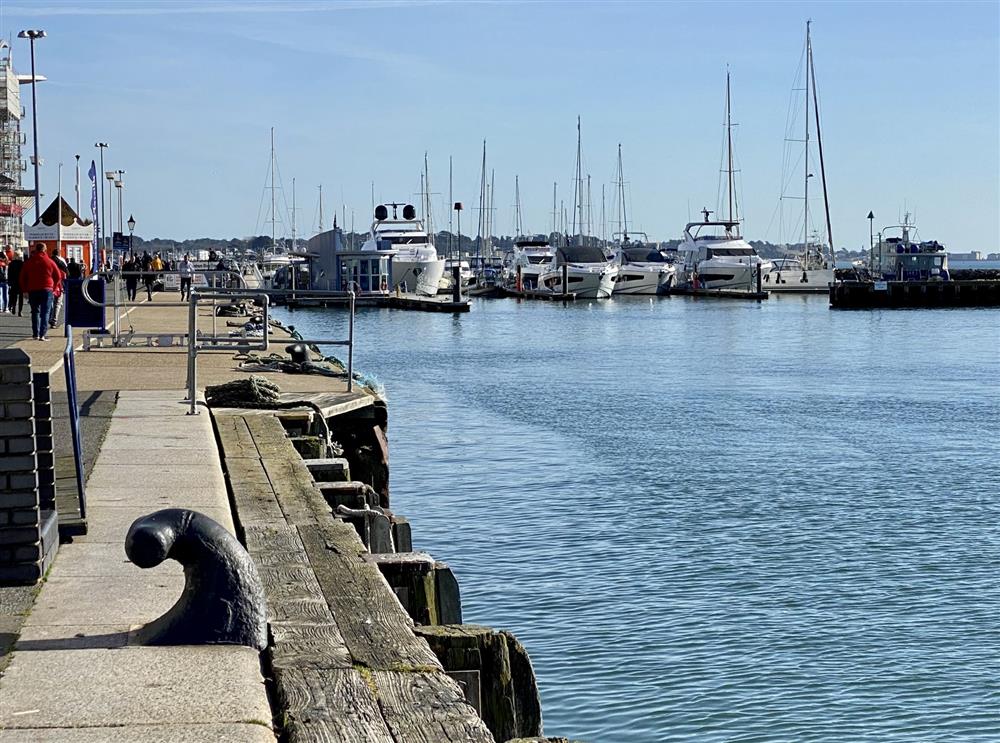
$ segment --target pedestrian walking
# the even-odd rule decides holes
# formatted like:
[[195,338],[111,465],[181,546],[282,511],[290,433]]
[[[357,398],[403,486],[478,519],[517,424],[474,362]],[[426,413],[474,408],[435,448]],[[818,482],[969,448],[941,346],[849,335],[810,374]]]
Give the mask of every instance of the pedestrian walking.
[[128,301],[135,302],[137,291],[139,280],[139,272],[140,266],[137,261],[135,256],[129,255],[124,262],[122,266],[122,271],[125,277],[125,283]]
[[8,307],[11,313],[19,316],[23,315],[24,294],[21,289],[20,284],[20,274],[24,264],[23,256],[20,250],[14,251],[12,260],[8,264],[8,274],[9,296]]
[[0,255],[0,312],[6,312],[8,300],[8,277],[7,260],[6,256]]
[[56,286],[62,281],[62,273],[54,261],[48,256],[44,244],[37,243],[31,256],[23,265],[20,271],[19,280],[21,291],[27,294],[31,313],[33,339],[46,341],[50,310]]
[[53,300],[50,310],[49,323],[49,327],[54,329],[58,324],[59,314],[62,308],[64,292],[65,280],[68,274],[68,264],[58,253],[53,252],[50,256],[59,269],[60,274],[60,278],[53,290]]
[[152,271],[152,258],[148,252],[144,252],[142,259],[142,277],[147,293],[148,301],[152,301],[153,286],[155,279],[155,275]]
[[194,274],[194,267],[189,258],[189,254],[185,254],[182,261],[178,265],[178,269],[180,277],[180,298],[183,302],[186,298],[190,298],[191,285]]

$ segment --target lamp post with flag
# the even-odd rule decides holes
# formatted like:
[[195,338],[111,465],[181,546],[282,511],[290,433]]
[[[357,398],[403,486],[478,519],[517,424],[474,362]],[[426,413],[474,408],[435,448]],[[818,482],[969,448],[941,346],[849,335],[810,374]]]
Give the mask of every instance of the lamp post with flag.
[[[95,161],[92,160],[88,175],[91,182],[91,218],[94,225],[94,229],[91,253],[91,265],[90,269],[92,274],[99,272],[102,264],[99,231],[101,225],[101,221],[99,217],[98,200],[98,173]],[[103,148],[101,151],[103,156]]]

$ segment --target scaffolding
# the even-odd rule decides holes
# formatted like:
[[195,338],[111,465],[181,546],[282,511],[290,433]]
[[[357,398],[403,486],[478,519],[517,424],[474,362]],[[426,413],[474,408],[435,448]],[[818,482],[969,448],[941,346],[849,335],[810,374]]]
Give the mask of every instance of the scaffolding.
[[26,169],[26,163],[22,156],[22,148],[26,143],[26,137],[21,131],[21,121],[23,114],[20,98],[20,81],[13,68],[10,48],[0,43],[0,251],[9,247],[16,250],[27,247],[24,235],[23,224],[24,211],[33,203],[31,193],[22,189],[22,175]]

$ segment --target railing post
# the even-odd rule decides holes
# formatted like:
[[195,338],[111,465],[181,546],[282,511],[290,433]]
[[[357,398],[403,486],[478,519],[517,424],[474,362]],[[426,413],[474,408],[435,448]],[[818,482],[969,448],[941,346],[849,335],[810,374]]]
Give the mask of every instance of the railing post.
[[189,313],[188,344],[188,388],[190,407],[188,415],[196,415],[196,357],[197,349],[196,345],[197,339],[196,333],[197,329],[196,324],[197,292],[191,291],[189,295]]
[[354,341],[355,303],[355,293],[353,287],[349,290],[349,333],[348,338],[347,391],[349,392],[353,391],[353,363]]
[[73,339],[72,326],[66,323],[66,345],[64,351],[64,371],[66,379],[70,429],[73,449],[80,518],[85,521],[87,514],[84,472],[81,435],[80,431],[76,381],[75,358]]

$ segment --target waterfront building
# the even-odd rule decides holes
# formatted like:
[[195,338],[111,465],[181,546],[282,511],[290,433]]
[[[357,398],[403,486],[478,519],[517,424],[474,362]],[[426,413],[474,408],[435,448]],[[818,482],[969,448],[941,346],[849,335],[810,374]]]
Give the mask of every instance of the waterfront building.
[[29,243],[33,245],[38,242],[44,243],[50,254],[56,253],[68,261],[74,259],[83,266],[89,268],[92,264],[92,255],[94,232],[94,224],[89,220],[82,220],[68,203],[59,195],[52,202],[33,225],[25,226],[24,235]]
[[31,82],[30,75],[18,76],[13,67],[11,50],[5,41],[0,41],[0,248],[8,246],[14,249],[22,249],[26,247],[23,225],[23,214],[33,203],[33,191],[22,188],[22,175],[26,168],[26,163],[22,156],[22,148],[26,143],[26,135],[21,132],[21,123],[24,113],[20,99],[20,85]]

